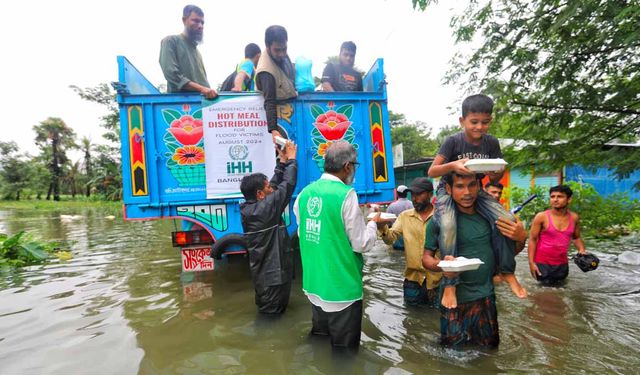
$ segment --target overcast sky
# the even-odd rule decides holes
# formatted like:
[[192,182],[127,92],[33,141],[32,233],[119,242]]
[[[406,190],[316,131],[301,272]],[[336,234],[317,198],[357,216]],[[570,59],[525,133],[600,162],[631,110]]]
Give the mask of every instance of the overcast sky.
[[[102,107],[82,100],[67,86],[72,85],[86,87],[117,80],[116,55],[125,55],[155,86],[165,82],[158,61],[160,40],[167,35],[180,33],[183,29],[181,13],[186,1],[141,1],[137,0],[81,1],[23,1],[0,1],[0,32],[4,57],[0,58],[2,119],[2,141],[15,140],[22,150],[35,154],[33,126],[49,117],[61,117],[80,137],[88,136],[95,142],[102,142],[99,117],[105,113]],[[457,123],[457,115],[450,110],[459,106],[462,94],[456,87],[442,86],[442,79],[455,49],[449,23],[452,13],[449,2],[443,1],[422,12],[413,10],[411,0],[223,1],[195,2],[205,13],[204,43],[200,47],[210,83],[214,88],[231,72],[242,58],[245,44],[255,42],[264,49],[264,30],[271,24],[281,24],[289,31],[289,57],[304,56],[313,60],[313,76],[320,76],[327,56],[338,54],[340,43],[352,39],[357,45],[356,66],[367,71],[378,56],[384,58],[388,85],[388,105],[390,110],[405,114],[409,120],[425,122],[434,129]]]

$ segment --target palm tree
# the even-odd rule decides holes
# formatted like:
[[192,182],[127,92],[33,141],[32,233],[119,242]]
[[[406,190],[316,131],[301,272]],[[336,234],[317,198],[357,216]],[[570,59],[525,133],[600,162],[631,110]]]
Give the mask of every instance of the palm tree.
[[84,155],[83,162],[83,166],[86,178],[86,183],[85,185],[86,191],[85,193],[86,197],[90,197],[92,181],[93,179],[93,172],[92,157],[93,145],[88,137],[83,137],[80,142],[80,148]]
[[75,199],[75,197],[78,192],[78,182],[81,177],[81,166],[80,161],[77,161],[71,165],[68,169],[65,174],[64,180],[67,187],[73,198]]
[[60,197],[59,184],[62,177],[62,166],[69,160],[66,156],[66,149],[76,148],[74,131],[66,125],[62,119],[50,117],[34,126],[33,129],[36,133],[35,141],[40,148],[44,156],[48,157],[48,167],[51,173],[51,179],[47,196],[48,201],[53,193],[54,201],[59,201]]

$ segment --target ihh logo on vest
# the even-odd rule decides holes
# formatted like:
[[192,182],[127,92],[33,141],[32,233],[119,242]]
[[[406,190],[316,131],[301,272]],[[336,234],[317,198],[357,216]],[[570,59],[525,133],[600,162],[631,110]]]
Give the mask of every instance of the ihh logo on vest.
[[226,163],[227,175],[239,175],[243,174],[252,173],[252,161],[245,161],[249,154],[248,146],[243,145],[233,145],[228,148],[228,153],[230,157],[233,161],[229,161]]
[[322,198],[318,197],[312,197],[307,204],[307,210],[310,218],[306,218],[305,228],[306,230],[306,235],[305,239],[310,242],[320,244],[321,220],[317,219],[322,211]]

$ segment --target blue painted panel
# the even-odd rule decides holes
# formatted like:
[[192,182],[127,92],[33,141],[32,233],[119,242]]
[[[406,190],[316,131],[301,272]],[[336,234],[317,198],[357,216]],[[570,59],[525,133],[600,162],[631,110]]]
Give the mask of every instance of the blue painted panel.
[[629,178],[618,180],[611,170],[604,168],[599,168],[592,172],[580,166],[571,166],[566,168],[566,181],[574,181],[582,183],[588,183],[592,185],[600,195],[607,196],[616,193],[628,193],[631,198],[640,199],[640,192],[633,189],[633,185],[640,180],[640,171],[636,171]]
[[524,189],[529,189],[531,186],[531,175],[530,171],[524,170],[519,168],[515,168],[510,171],[510,188],[516,187]]
[[[178,127],[184,122],[201,120],[202,96],[195,93],[160,94],[126,58],[119,56],[119,71],[118,100],[120,107],[125,217],[129,220],[146,220],[164,218],[179,218],[196,223],[211,232],[218,239],[227,233],[242,233],[239,209],[240,198],[206,199],[204,163],[189,169],[184,164],[176,165],[179,152],[190,145],[195,148],[202,147],[202,141],[192,132],[182,133],[172,128],[172,123]],[[383,60],[378,59],[365,79],[369,91],[332,93],[324,92],[302,94],[281,111],[278,123],[282,131],[298,145],[298,183],[294,196],[309,183],[318,179],[322,172],[322,150],[331,140],[344,139],[357,146],[359,166],[356,171],[355,189],[362,203],[393,201],[395,186],[383,67]],[[345,132],[319,124],[321,114],[335,116],[342,114],[349,125]],[[144,160],[138,168],[144,170],[145,194],[134,194],[135,177],[133,160],[140,160],[141,152]],[[384,142],[373,144],[371,107],[378,109]],[[128,112],[138,107],[142,114],[142,125],[131,127]],[[285,216],[291,233],[296,226],[291,203],[289,211]],[[385,163],[377,165],[377,171],[384,170],[385,177],[375,180],[375,154]],[[384,151],[385,159],[380,158],[380,151]],[[256,93],[243,93],[242,95],[259,95]],[[136,147],[145,147],[137,152]]]

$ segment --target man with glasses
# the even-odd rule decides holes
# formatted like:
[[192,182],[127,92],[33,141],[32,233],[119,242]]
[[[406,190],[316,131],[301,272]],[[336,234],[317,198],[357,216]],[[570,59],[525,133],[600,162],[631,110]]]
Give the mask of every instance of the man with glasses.
[[363,258],[362,253],[369,251],[375,243],[378,225],[383,226],[379,213],[370,223],[366,224],[358,203],[358,196],[352,186],[358,164],[356,151],[352,144],[344,141],[339,141],[331,144],[327,149],[325,155],[324,173],[321,178],[303,189],[294,203],[294,212],[297,219],[303,271],[303,290],[312,304],[312,335],[330,336],[332,346],[358,349],[361,333],[363,286],[362,278]]

